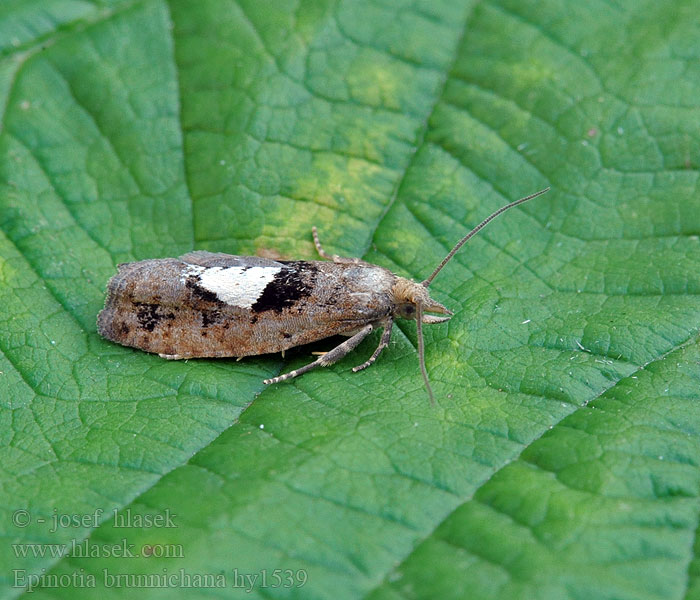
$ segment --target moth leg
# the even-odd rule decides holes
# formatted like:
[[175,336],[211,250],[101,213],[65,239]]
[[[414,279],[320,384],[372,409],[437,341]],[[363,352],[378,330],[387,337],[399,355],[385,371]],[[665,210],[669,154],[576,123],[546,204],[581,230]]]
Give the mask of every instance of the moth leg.
[[393,320],[389,320],[384,326],[384,330],[379,344],[370,358],[365,362],[353,368],[352,371],[357,372],[366,368],[373,364],[384,348],[386,348],[390,342],[393,324]]
[[324,367],[333,364],[342,358],[356,347],[374,328],[371,323],[363,328],[357,333],[333,349],[321,356],[315,361],[288,373],[269,379],[264,380],[263,383],[268,384],[277,383],[303,374],[317,367]]
[[331,260],[335,263],[348,264],[364,264],[365,262],[358,258],[341,257],[335,254],[332,255],[327,253],[323,248],[318,237],[317,228],[313,225],[312,230],[314,244],[320,256],[325,259]]

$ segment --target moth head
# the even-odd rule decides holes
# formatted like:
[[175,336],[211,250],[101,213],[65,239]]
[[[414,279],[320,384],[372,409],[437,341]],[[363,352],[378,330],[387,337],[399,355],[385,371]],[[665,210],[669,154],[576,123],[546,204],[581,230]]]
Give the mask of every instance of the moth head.
[[[428,287],[436,276],[466,242],[492,220],[510,208],[530,200],[547,192],[550,188],[548,187],[538,192],[510,203],[500,208],[485,219],[460,240],[434,270],[429,277],[422,282],[418,283],[399,277],[394,287],[393,291],[395,306],[395,315],[408,319],[416,319],[417,323],[418,351],[420,366],[425,385],[431,402],[434,406],[434,397],[428,378],[424,355],[424,344],[422,332],[422,324],[432,324],[447,321],[453,313],[444,306],[431,298],[428,292]],[[436,313],[449,316],[437,316],[425,314],[427,312]]]
[[[392,290],[394,298],[395,308],[395,316],[406,319],[413,320],[418,318],[420,312],[422,323],[429,324],[440,323],[449,320],[454,313],[440,303],[432,299],[429,294],[426,286],[422,284],[398,276]],[[449,316],[436,316],[425,313],[436,313]]]

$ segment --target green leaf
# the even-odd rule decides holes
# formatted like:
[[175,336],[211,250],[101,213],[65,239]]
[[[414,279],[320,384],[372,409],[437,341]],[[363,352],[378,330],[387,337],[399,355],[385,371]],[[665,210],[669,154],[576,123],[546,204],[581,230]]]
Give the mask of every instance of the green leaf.
[[[700,595],[696,532],[700,507],[700,302],[699,97],[700,1],[597,3],[440,0],[412,2],[332,1],[134,1],[12,0],[0,6],[0,527],[0,597],[65,598],[229,598],[532,598],[673,599]],[[315,260],[309,229],[315,224],[328,251],[360,257],[417,280],[425,278],[459,238],[495,208],[551,184],[552,192],[504,215],[473,239],[436,278],[430,293],[456,312],[450,323],[426,327],[426,360],[437,403],[430,406],[417,365],[415,324],[402,321],[391,345],[370,369],[352,374],[379,341],[376,335],[338,364],[268,388],[261,380],[311,361],[310,352],[331,349],[333,340],[258,359],[171,361],[103,341],[94,328],[107,281],[119,262],[181,254],[193,249]]]

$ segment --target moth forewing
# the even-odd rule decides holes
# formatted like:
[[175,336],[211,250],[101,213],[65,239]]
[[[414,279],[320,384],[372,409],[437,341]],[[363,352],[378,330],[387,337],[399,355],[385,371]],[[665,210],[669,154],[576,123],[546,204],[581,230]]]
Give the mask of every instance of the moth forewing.
[[274,261],[255,257],[235,256],[198,251],[175,259],[155,259],[120,265],[119,271],[109,282],[105,307],[98,317],[98,331],[107,339],[174,359],[209,357],[240,357],[277,352],[335,335],[348,333],[384,319],[389,313],[384,301],[395,278],[387,269],[351,264],[337,264],[320,261]]
[[454,313],[430,297],[427,289],[434,278],[465,242],[501,212],[546,192],[549,188],[509,204],[489,216],[458,242],[427,279],[420,283],[395,275],[385,268],[358,259],[330,255],[324,251],[313,227],[313,239],[320,256],[331,261],[277,261],[264,258],[195,251],[178,258],[153,259],[119,265],[119,271],[108,282],[105,306],[98,316],[98,331],[106,339],[173,359],[208,357],[241,357],[276,352],[336,335],[347,335],[348,339],[306,366],[264,381],[267,385],[295,377],[315,368],[332,364],[345,356],[375,329],[384,328],[379,344],[368,360],[352,369],[356,372],[369,367],[389,343],[394,322],[396,318],[417,319],[418,349],[420,368],[431,402],[433,397],[425,364],[422,325],[445,322]]

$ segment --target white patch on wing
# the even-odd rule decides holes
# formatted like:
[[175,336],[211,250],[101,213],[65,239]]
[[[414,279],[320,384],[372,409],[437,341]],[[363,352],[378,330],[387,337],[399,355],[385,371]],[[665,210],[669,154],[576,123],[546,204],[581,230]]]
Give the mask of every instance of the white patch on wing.
[[238,266],[228,267],[211,267],[207,268],[190,264],[183,274],[185,278],[189,275],[197,275],[199,279],[199,285],[206,290],[215,294],[219,300],[231,305],[249,309],[259,298],[266,287],[282,269],[278,267],[242,267]]
[[183,271],[180,277],[180,281],[184,284],[187,278],[194,275],[199,276],[206,268],[202,266],[196,265],[187,264],[186,268]]

